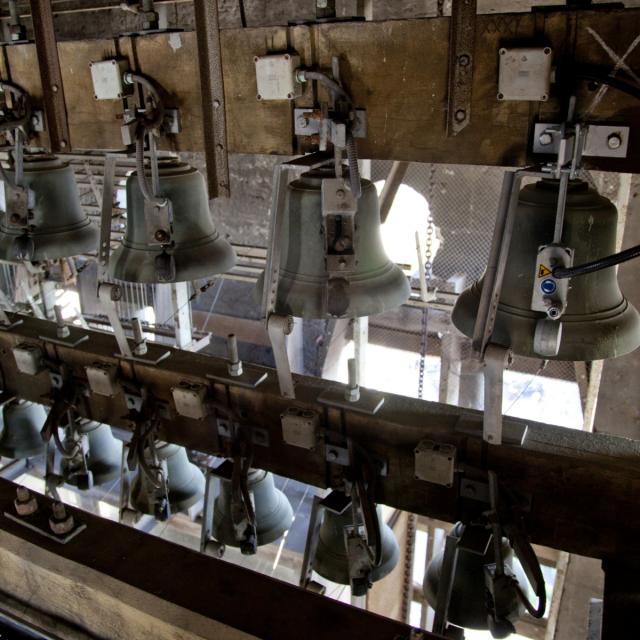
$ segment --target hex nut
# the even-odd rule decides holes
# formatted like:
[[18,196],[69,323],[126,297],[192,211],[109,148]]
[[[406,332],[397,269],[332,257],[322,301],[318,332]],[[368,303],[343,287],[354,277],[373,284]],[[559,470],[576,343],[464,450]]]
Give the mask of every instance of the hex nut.
[[54,502],[52,509],[52,515],[49,519],[49,524],[53,533],[57,535],[64,535],[74,530],[75,522],[72,514],[67,514],[64,504],[60,502]]
[[230,376],[238,377],[242,375],[243,371],[242,362],[238,361],[239,362],[228,363],[228,372]]
[[26,487],[18,487],[16,493],[16,498],[14,502],[15,509],[19,516],[27,516],[36,512],[38,508],[37,500]]

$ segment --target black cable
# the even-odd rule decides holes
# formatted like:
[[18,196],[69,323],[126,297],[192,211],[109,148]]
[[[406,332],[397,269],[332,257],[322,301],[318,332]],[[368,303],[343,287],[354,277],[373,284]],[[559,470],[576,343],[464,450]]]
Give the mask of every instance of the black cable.
[[640,100],[640,88],[616,77],[607,74],[594,67],[582,66],[571,69],[571,73],[572,77],[582,80],[606,85],[612,88],[627,94],[630,96]]
[[640,257],[640,245],[637,245],[621,252],[583,264],[567,268],[561,267],[556,267],[552,272],[552,276],[557,279],[564,279],[584,275],[617,265],[635,258]]

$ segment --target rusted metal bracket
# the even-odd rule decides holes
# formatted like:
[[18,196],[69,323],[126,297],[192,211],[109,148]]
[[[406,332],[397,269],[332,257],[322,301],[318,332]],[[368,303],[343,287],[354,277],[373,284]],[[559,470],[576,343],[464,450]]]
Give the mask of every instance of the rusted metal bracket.
[[50,1],[30,0],[32,19],[44,101],[44,106],[52,152],[67,151],[71,149],[66,106],[64,95],[63,84],[54,26],[52,5]]
[[475,35],[476,13],[477,5],[476,0],[461,0],[452,4],[452,12],[449,42],[450,59],[449,64],[448,104],[447,121],[447,136],[454,136],[461,132],[470,122],[471,114],[471,107]]
[[202,100],[202,119],[205,143],[206,170],[209,198],[230,197],[230,186],[228,160],[225,109],[218,10],[217,3],[209,0],[195,0],[194,4],[198,57]]

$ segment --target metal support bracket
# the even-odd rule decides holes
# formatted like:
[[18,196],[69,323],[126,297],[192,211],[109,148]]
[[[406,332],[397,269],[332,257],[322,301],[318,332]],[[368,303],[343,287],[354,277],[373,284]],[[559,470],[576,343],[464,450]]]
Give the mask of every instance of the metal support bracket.
[[452,12],[449,45],[450,56],[449,63],[448,103],[447,120],[447,136],[454,136],[461,132],[470,122],[474,55],[476,16],[476,0],[466,0],[452,3]]
[[351,401],[346,399],[344,388],[331,387],[320,394],[316,400],[320,403],[344,410],[352,411],[371,415],[375,415],[383,405],[385,400],[385,396],[378,392],[360,387],[359,389],[360,393],[358,401]]
[[113,155],[107,155],[104,162],[103,187],[101,209],[100,232],[100,241],[98,253],[98,283],[107,277],[108,264],[110,255],[111,243],[111,226],[113,214],[113,190],[117,158]]
[[293,318],[290,316],[280,316],[272,313],[267,320],[267,328],[269,337],[273,352],[281,395],[284,397],[294,399],[295,395],[294,383],[292,375],[286,347],[286,337],[290,334],[293,329]]
[[498,445],[502,444],[502,414],[503,380],[504,369],[511,363],[511,353],[510,349],[492,343],[487,346],[485,355],[484,384],[484,406],[483,439],[490,444]]

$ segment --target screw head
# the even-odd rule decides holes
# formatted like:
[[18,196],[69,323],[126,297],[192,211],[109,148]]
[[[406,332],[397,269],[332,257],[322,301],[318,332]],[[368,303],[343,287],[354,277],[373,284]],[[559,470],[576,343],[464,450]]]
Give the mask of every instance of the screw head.
[[470,61],[470,56],[466,54],[463,54],[459,56],[458,61],[459,66],[465,67],[469,65]]
[[327,459],[330,461],[336,461],[338,458],[338,453],[335,449],[330,449],[327,453]]
[[622,145],[622,136],[618,133],[613,133],[608,136],[607,141],[607,145],[609,149],[614,150],[619,149]]
[[155,240],[159,242],[167,242],[169,239],[169,235],[166,231],[162,229],[158,229],[155,233],[154,236]]
[[551,133],[547,132],[544,132],[539,135],[539,141],[540,145],[545,146],[546,146],[550,145],[553,141],[553,137]]
[[456,121],[458,122],[462,122],[465,120],[466,116],[466,111],[463,109],[459,109],[455,112],[454,116]]
[[54,84],[51,87],[52,91],[55,93],[57,93],[59,89],[58,85]]

